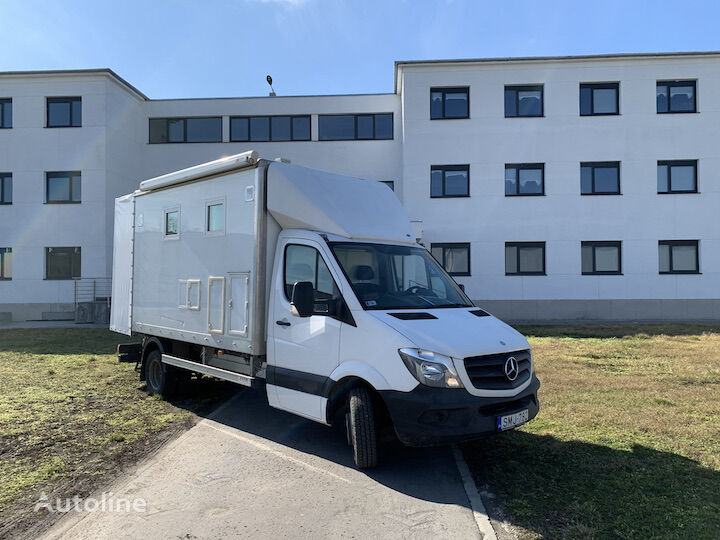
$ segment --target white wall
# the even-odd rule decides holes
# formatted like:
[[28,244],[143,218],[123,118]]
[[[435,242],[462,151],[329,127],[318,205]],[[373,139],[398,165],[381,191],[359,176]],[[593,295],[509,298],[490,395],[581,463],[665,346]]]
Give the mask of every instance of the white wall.
[[[720,288],[720,184],[717,129],[720,124],[720,62],[719,58],[637,59],[547,62],[524,62],[415,66],[400,66],[404,119],[403,169],[404,204],[411,216],[424,219],[425,242],[471,242],[472,276],[458,278],[475,300],[605,299],[718,299]],[[581,240],[622,240],[623,276],[581,276]],[[700,275],[658,275],[658,240],[700,239]],[[547,276],[505,276],[503,243],[514,241],[547,241],[546,260]],[[656,172],[657,159],[698,159],[698,194],[657,195]],[[664,79],[697,79],[698,114],[657,115],[656,111],[656,81]],[[580,196],[580,164],[584,161],[621,161],[621,196]],[[579,82],[620,82],[620,116],[579,117]],[[504,197],[504,164],[545,162],[545,197]],[[429,194],[431,164],[470,164],[470,198],[431,199]],[[470,86],[470,120],[429,120],[429,87]],[[545,118],[504,118],[504,86],[508,84],[544,84]]]

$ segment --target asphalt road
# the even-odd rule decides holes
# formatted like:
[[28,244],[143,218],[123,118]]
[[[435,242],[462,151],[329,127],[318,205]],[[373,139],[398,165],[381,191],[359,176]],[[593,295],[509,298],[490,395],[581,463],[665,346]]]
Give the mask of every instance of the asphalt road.
[[261,392],[242,390],[219,409],[151,457],[107,490],[116,499],[143,499],[147,505],[146,512],[85,512],[68,514],[47,533],[45,538],[161,538],[280,537],[307,538],[483,538],[478,525],[478,514],[474,513],[450,448],[412,449],[393,444],[385,450],[380,468],[367,472],[356,470],[342,432],[270,408]]

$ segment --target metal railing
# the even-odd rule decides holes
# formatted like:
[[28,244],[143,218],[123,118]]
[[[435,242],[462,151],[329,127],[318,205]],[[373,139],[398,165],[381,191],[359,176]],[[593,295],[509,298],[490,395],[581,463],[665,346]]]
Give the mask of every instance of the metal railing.
[[112,285],[111,278],[84,278],[74,281],[74,291],[75,323],[105,323],[109,322],[109,318],[112,289]]

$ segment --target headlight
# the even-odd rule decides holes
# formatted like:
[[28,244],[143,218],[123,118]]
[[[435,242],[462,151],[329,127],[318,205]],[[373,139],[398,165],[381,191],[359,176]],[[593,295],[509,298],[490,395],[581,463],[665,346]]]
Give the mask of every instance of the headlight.
[[408,348],[404,348],[399,350],[401,358],[412,375],[421,383],[430,386],[448,388],[464,388],[456,372],[452,359],[447,356],[420,349]]

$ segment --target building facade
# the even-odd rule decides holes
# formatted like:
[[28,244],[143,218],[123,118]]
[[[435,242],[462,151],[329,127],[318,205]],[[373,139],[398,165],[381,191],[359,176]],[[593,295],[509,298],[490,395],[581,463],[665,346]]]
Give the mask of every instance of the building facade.
[[284,157],[294,163],[389,183],[413,219],[422,220],[422,241],[478,304],[509,320],[720,320],[720,180],[716,147],[720,139],[720,53],[396,62],[393,94],[169,100],[151,100],[109,70],[0,73],[0,319],[26,320],[72,317],[78,293],[86,283],[111,278],[113,198],[134,190],[142,179],[253,148],[266,158]]

